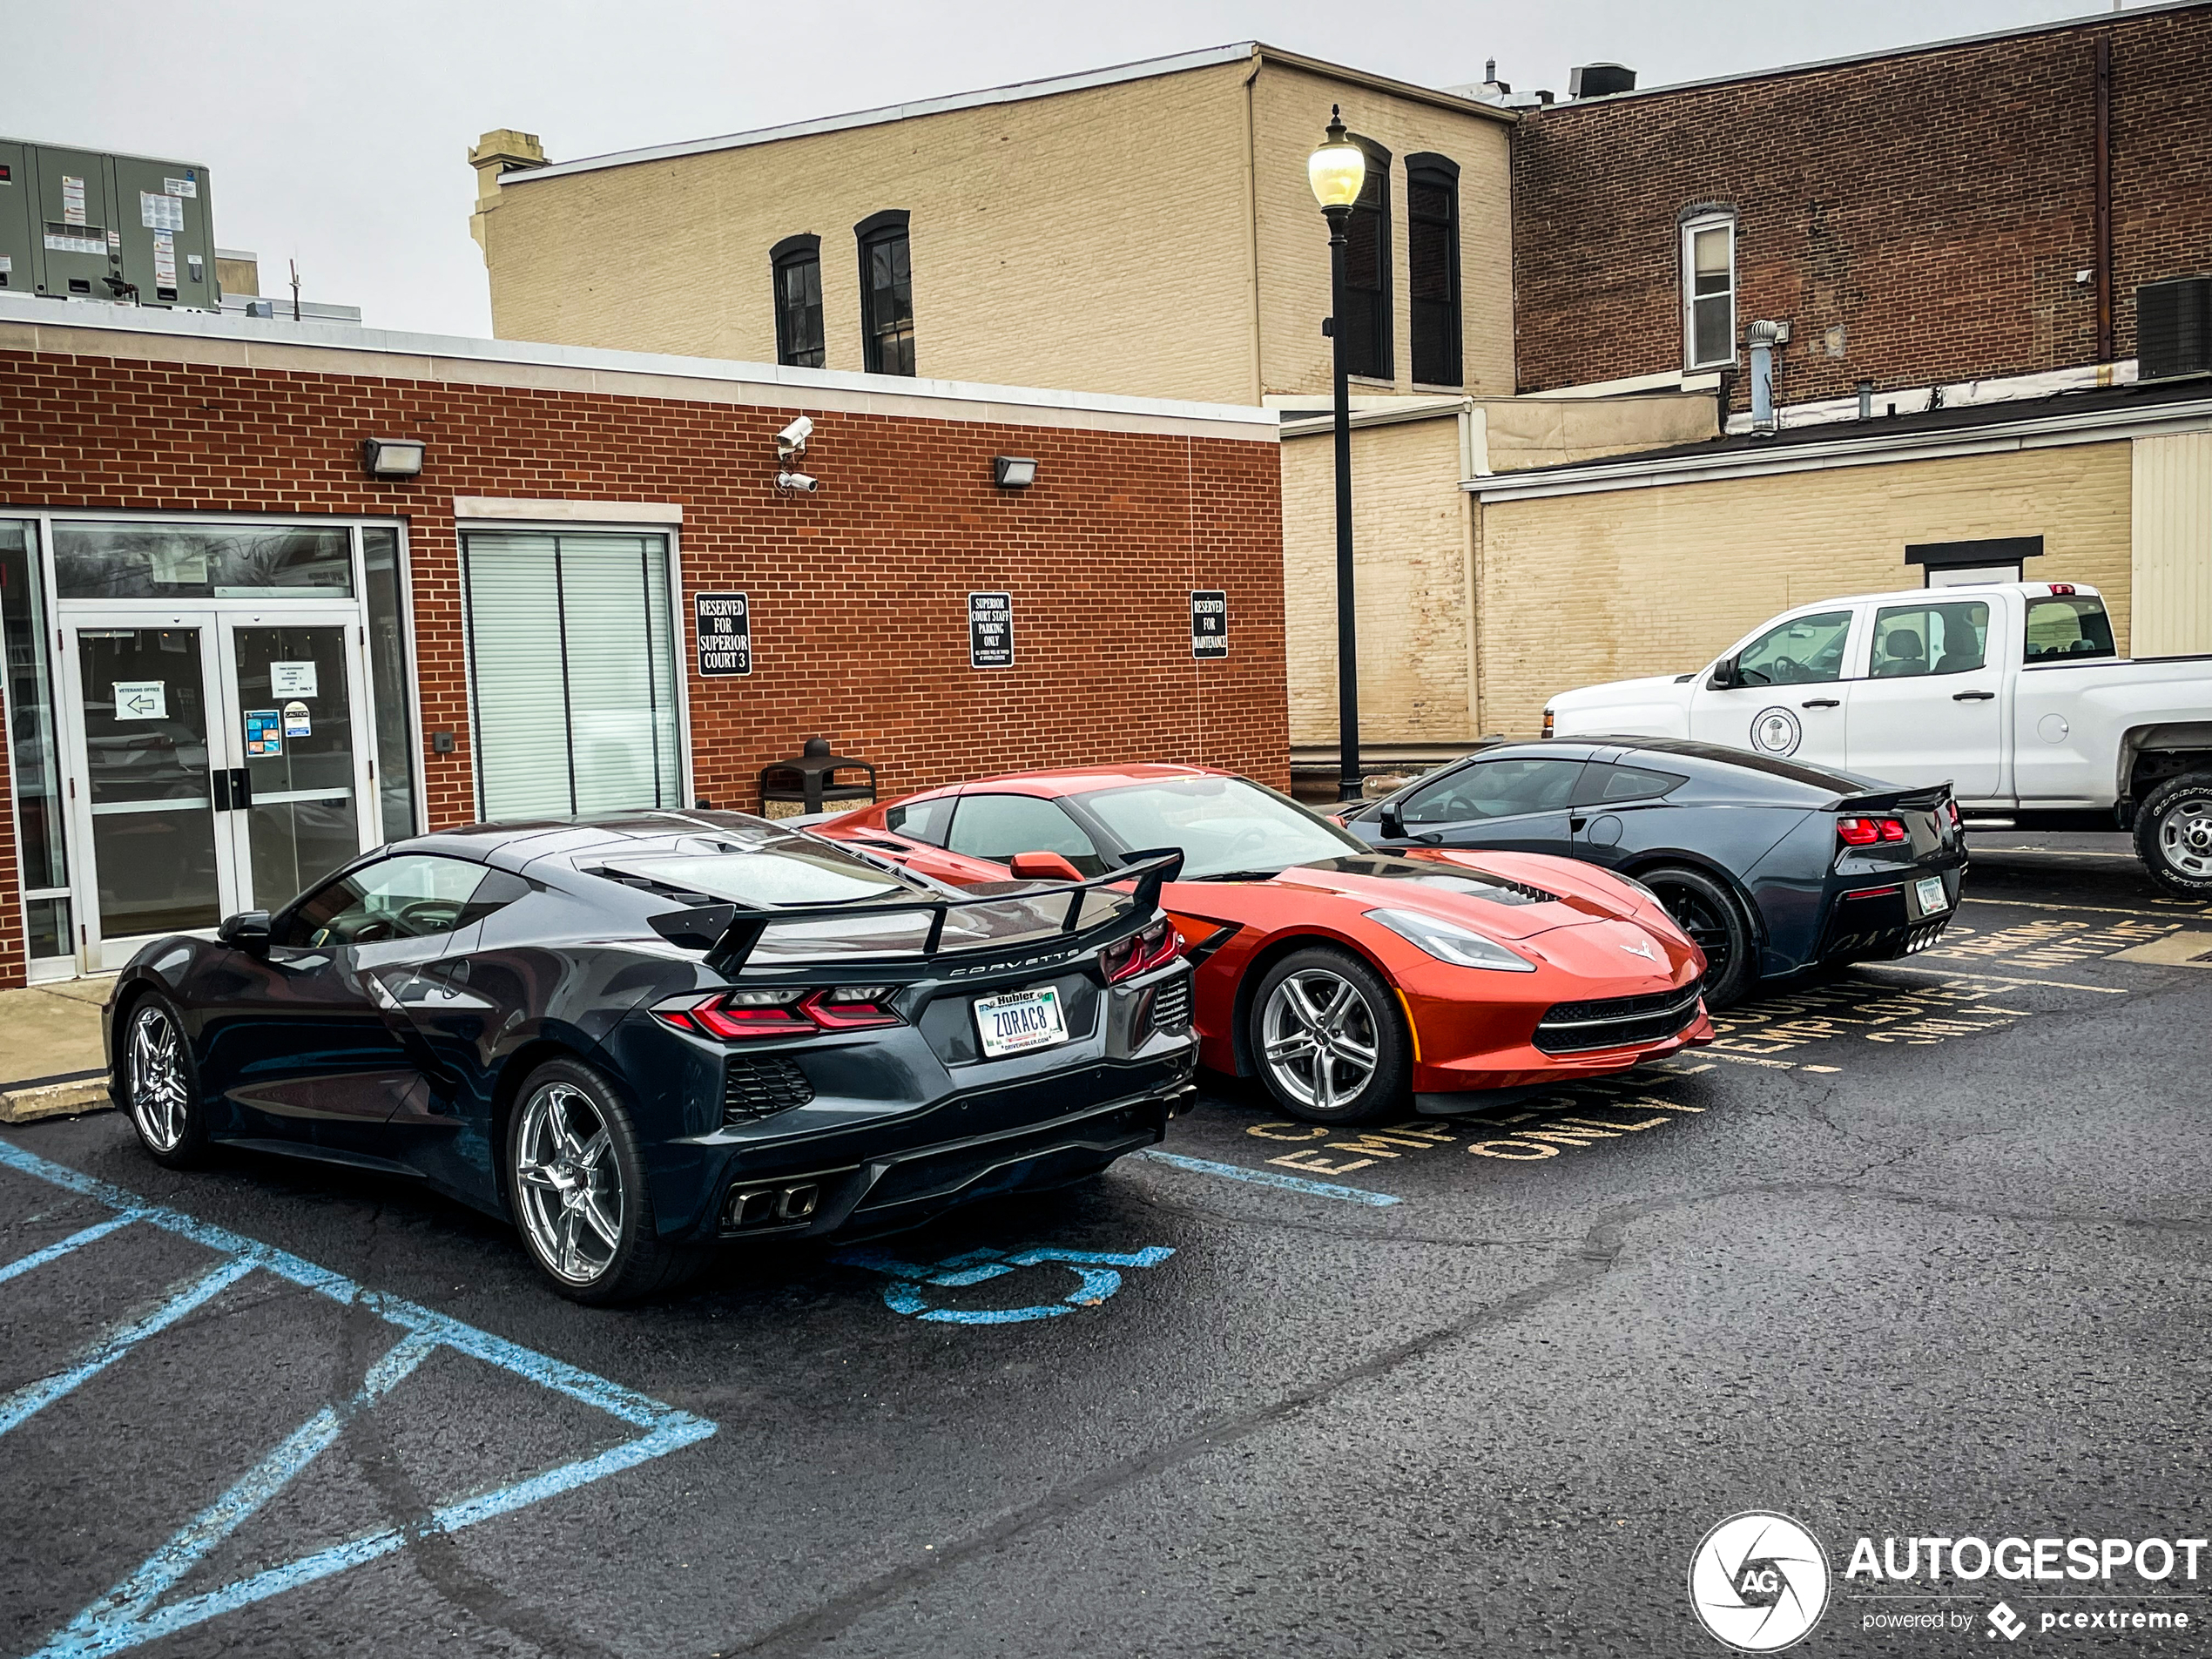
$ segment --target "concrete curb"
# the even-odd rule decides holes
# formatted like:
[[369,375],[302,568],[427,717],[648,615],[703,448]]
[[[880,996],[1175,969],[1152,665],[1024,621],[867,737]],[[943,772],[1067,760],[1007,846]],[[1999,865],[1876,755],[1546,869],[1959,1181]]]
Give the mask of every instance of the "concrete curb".
[[0,1092],[0,1123],[22,1123],[48,1117],[113,1109],[114,1103],[109,1095],[106,1077],[102,1076],[33,1088],[19,1088]]

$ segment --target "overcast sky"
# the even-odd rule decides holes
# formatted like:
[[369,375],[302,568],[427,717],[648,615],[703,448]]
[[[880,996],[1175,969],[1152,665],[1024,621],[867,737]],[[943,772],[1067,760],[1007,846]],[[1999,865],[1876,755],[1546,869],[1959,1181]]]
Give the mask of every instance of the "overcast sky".
[[1253,38],[1420,84],[1479,80],[1487,57],[1516,88],[1566,90],[1568,66],[1594,60],[1627,63],[1647,86],[2104,10],[2097,0],[1110,0],[1109,3],[999,3],[653,0],[522,5],[426,0],[194,0],[157,7],[142,0],[0,0],[0,135],[203,164],[212,171],[218,241],[261,254],[264,291],[278,293],[287,257],[299,260],[306,299],[361,306],[368,325],[464,335],[489,333],[485,269],[466,228],[475,187],[464,153],[482,131],[507,125],[538,133],[554,160],[703,137]]

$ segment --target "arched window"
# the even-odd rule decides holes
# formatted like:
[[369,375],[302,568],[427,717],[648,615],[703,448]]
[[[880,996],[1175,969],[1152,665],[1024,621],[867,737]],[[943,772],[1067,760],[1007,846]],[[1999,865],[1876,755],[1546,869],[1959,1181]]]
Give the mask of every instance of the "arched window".
[[864,366],[867,372],[912,376],[916,374],[908,212],[905,210],[888,210],[871,216],[856,226],[863,317]]
[[1443,155],[1423,153],[1406,157],[1411,371],[1414,382],[1454,388],[1463,384],[1460,256],[1459,166]]
[[1368,158],[1365,182],[1346,226],[1345,283],[1343,313],[1336,326],[1345,332],[1347,373],[1384,380],[1394,379],[1391,269],[1390,176],[1391,152],[1368,139],[1354,138]]
[[826,351],[820,276],[819,237],[810,233],[787,237],[771,250],[777,343],[777,361],[782,365],[816,368],[825,367]]

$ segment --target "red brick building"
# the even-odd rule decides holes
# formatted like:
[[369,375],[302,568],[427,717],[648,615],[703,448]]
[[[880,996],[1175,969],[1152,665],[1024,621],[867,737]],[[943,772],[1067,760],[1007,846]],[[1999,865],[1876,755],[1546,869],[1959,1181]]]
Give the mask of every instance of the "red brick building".
[[2136,290],[2143,283],[2212,269],[2212,4],[2186,0],[1964,40],[1527,110],[1514,135],[1512,168],[1518,385],[1523,392],[1711,386],[1728,373],[1731,408],[1748,407],[1745,331],[1754,319],[1788,323],[1776,401],[1799,406],[1846,399],[1851,408],[1810,413],[1849,417],[1866,381],[1876,415],[1926,408],[1930,387],[2022,378],[2009,395],[2033,395],[2130,377],[2136,348]]
[[[0,616],[8,630],[6,814],[0,814],[0,983],[116,965],[138,939],[284,901],[322,869],[385,839],[472,819],[658,806],[758,808],[758,772],[814,737],[879,765],[886,793],[1037,764],[1155,759],[1215,764],[1287,785],[1279,475],[1274,424],[1258,411],[497,342],[450,341],[0,297]],[[1011,664],[974,665],[970,596],[1011,595]],[[1193,657],[1191,594],[1226,590],[1231,647],[1225,660]],[[749,632],[703,662],[692,627],[697,597],[734,625],[739,594]],[[421,442],[418,475],[369,476],[364,439]],[[779,464],[776,435],[802,413],[814,423],[803,455]],[[1000,487],[995,457],[1034,459],[1032,486]],[[785,467],[819,482],[814,492],[777,487]]]

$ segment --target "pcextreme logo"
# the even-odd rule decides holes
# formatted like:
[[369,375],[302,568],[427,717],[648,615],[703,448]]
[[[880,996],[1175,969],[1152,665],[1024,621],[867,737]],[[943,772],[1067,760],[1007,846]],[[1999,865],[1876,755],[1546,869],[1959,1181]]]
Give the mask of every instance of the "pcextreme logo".
[[1723,1521],[1705,1535],[1693,1555],[1689,1575],[1689,1597],[1697,1618],[1710,1634],[1730,1648],[1747,1653],[1770,1653],[1790,1647],[1810,1633],[1824,1613],[1829,1599],[1830,1570],[1824,1551],[1808,1530],[1786,1516],[1764,1512],[1746,1512]]

